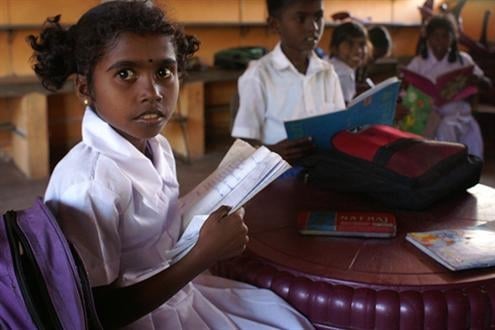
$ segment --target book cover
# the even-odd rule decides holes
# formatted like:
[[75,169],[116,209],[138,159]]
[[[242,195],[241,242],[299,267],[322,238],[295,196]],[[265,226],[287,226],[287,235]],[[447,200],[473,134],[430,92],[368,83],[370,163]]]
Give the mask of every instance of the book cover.
[[409,113],[397,123],[400,129],[406,131],[421,135],[423,134],[428,124],[428,119],[433,109],[432,98],[428,95],[412,85],[409,85],[406,90],[406,94],[403,98],[403,105],[409,109]]
[[396,233],[396,220],[394,215],[390,213],[376,212],[369,212],[315,211],[301,211],[297,217],[297,226],[298,230],[301,234],[310,235],[350,236],[363,237],[393,237]]
[[405,82],[416,87],[418,89],[432,98],[432,102],[437,106],[441,106],[449,102],[454,101],[462,100],[478,92],[477,88],[469,82],[472,80],[470,78],[473,74],[474,66],[470,65],[462,68],[450,71],[439,76],[433,81],[428,78],[406,68],[401,68],[402,77]]
[[378,124],[392,125],[394,120],[397,99],[400,86],[400,82],[395,76],[384,81],[356,97],[345,110],[330,113],[296,120],[288,121],[284,123],[288,138],[290,140],[311,136],[317,148],[322,149],[330,149],[330,138],[338,132],[345,129],[351,129],[365,125]]
[[425,232],[415,232],[406,234],[406,240],[410,242],[416,247],[450,270],[455,271],[476,268],[482,268],[495,266],[495,231],[489,229],[485,227],[473,227],[461,229],[449,229]]

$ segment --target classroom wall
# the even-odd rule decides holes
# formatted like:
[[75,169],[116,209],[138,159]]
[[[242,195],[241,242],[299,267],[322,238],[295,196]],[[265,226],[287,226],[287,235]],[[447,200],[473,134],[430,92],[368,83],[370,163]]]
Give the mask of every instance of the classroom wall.
[[[264,25],[266,17],[265,0],[155,0],[158,4],[167,9],[171,16],[185,25],[186,31],[199,37],[202,43],[198,56],[207,64],[212,64],[214,53],[220,49],[246,45],[260,45],[271,49],[276,41],[276,37]],[[101,1],[95,0],[0,0],[0,76],[11,75],[32,75],[29,59],[31,52],[25,41],[26,36],[35,31],[47,17],[62,13],[62,23],[73,24],[81,14],[89,8]],[[378,23],[387,23],[394,41],[393,56],[411,56],[414,52],[414,45],[418,36],[419,13],[417,8],[424,0],[324,0],[325,15],[329,23],[332,12],[347,11],[356,17]],[[495,13],[495,0],[469,0],[463,9],[462,16],[466,33],[476,39],[480,36],[482,16],[485,9]],[[320,46],[326,50],[333,29],[331,25],[326,28]],[[489,39],[495,43],[495,17],[492,17],[488,35]],[[203,5],[208,2],[208,10],[203,10]]]
[[[160,6],[164,7],[170,16],[185,26],[186,32],[197,36],[201,41],[201,47],[197,55],[202,62],[209,65],[213,64],[213,56],[219,50],[231,47],[257,45],[271,49],[277,41],[277,36],[265,26],[266,16],[265,0],[155,0]],[[62,14],[62,23],[67,25],[75,23],[81,14],[101,1],[99,0],[0,0],[0,77],[33,75],[30,61],[31,51],[25,40],[29,34],[37,33],[41,25],[47,17]],[[419,27],[420,17],[417,7],[425,0],[323,0],[327,23],[320,45],[326,51],[335,22],[330,21],[331,14],[341,11],[347,11],[357,18],[375,23],[385,23],[389,29],[393,40],[392,56],[404,58],[413,56],[420,29]],[[82,114],[82,106],[72,93],[48,96],[48,120],[50,136],[51,153],[56,153],[72,145],[80,139],[79,125]],[[465,32],[475,39],[479,38],[483,14],[486,9],[495,14],[495,0],[469,0],[462,11]],[[235,90],[235,83],[213,85],[205,90],[206,107],[216,108],[219,103],[225,104]],[[1,127],[9,118],[9,101],[0,99],[0,151],[11,148],[11,138]],[[227,130],[230,118],[227,112],[207,112],[206,125],[223,129],[210,131],[223,132]],[[488,35],[489,40],[495,43],[495,16],[490,21]],[[436,1],[437,6],[442,1]]]

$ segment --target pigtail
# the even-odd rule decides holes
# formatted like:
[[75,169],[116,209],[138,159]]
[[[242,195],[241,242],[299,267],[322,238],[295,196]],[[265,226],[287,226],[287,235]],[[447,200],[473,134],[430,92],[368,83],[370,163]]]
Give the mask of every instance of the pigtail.
[[182,29],[176,27],[175,34],[174,32],[174,37],[176,44],[176,52],[178,67],[179,74],[182,74],[186,67],[187,60],[199,49],[200,42],[196,37],[189,35],[185,35]]
[[60,23],[60,15],[50,18],[48,18],[39,36],[31,35],[27,36],[27,41],[33,50],[33,54],[31,59],[34,63],[33,70],[40,79],[44,87],[51,91],[56,91],[62,87],[70,75],[77,72],[74,51],[75,45],[74,26],[67,30],[62,27]]
[[448,62],[450,63],[455,63],[458,59],[460,63],[463,64],[463,62],[462,58],[459,54],[458,45],[457,40],[454,39],[452,42],[450,51],[448,57]]
[[416,49],[416,54],[421,56],[421,58],[426,59],[428,58],[428,53],[427,40],[425,36],[421,36],[418,42]]

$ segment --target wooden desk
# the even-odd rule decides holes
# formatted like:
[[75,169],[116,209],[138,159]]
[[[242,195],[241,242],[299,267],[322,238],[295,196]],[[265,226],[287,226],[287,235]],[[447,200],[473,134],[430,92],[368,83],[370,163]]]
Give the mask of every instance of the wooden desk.
[[[11,157],[17,166],[27,177],[36,179],[46,177],[49,173],[49,157],[48,114],[47,97],[50,93],[42,87],[38,80],[33,76],[22,77],[16,76],[0,78],[0,146]],[[68,84],[57,93],[67,93],[72,90],[72,86]]]
[[[55,93],[51,93],[44,89],[36,77],[32,76],[14,76],[0,78],[0,155],[4,153],[13,159],[18,168],[29,178],[41,178],[49,175],[50,169],[71,147],[81,139],[81,131],[80,126],[83,114],[83,106],[74,94],[72,83],[68,82],[63,88]],[[207,96],[204,88],[212,84],[221,84],[226,82],[235,83],[242,72],[233,70],[208,69],[203,71],[188,73],[182,83],[177,109],[177,114],[165,128],[163,134],[167,136],[176,154],[190,160],[202,157],[205,152],[205,98],[218,98],[217,94]]]
[[356,329],[479,329],[495,327],[495,268],[457,272],[451,272],[404,240],[406,232],[471,226],[495,219],[495,189],[481,185],[475,186],[466,193],[421,212],[395,212],[398,222],[397,238],[387,239],[338,238],[319,236],[302,236],[296,230],[296,213],[300,210],[387,210],[362,196],[324,191],[291,179],[279,179],[258,195],[247,205],[245,218],[249,227],[250,239],[247,250],[242,256],[218,264],[212,271],[217,274],[273,290],[305,315],[320,329],[350,328]]
[[[213,103],[226,98],[230,99],[232,95],[222,84],[227,83],[234,83],[235,87],[238,78],[242,73],[242,71],[234,70],[223,70],[214,68],[210,68],[202,71],[192,71],[187,73],[182,83],[175,117],[168,123],[163,132],[171,144],[175,154],[180,157],[189,160],[201,158],[205,154],[206,134],[205,130],[206,126],[206,105],[213,102],[208,102],[208,99],[214,99]],[[218,85],[217,89],[206,89],[213,85]]]

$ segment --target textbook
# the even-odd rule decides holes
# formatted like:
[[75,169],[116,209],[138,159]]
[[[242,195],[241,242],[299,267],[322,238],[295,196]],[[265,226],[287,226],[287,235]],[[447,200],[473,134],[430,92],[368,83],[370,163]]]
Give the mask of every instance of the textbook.
[[359,95],[349,103],[347,109],[326,114],[288,121],[284,123],[288,138],[290,140],[311,136],[313,141],[318,149],[330,149],[330,140],[333,135],[342,130],[360,127],[364,125],[378,124],[393,125],[397,99],[400,86],[400,82],[397,77],[392,77],[376,85],[372,88]]
[[495,231],[491,228],[487,226],[472,227],[459,229],[449,229],[424,232],[414,232],[406,234],[406,240],[425,253],[450,270],[455,271],[476,268],[482,268],[495,266]]
[[409,110],[408,114],[403,117],[398,123],[399,128],[402,130],[414,133],[420,135],[424,135],[428,136],[426,130],[431,121],[430,117],[433,117],[433,103],[432,98],[417,88],[413,85],[409,85],[406,90],[406,93],[402,100],[402,104]]
[[233,144],[215,171],[188,193],[179,199],[179,207],[183,223],[181,236],[174,249],[168,252],[171,260],[178,260],[190,250],[196,242],[201,228],[208,215],[221,206],[225,205],[231,208],[229,214],[234,213],[255,195],[291,167],[281,156],[265,147],[254,148],[250,144],[238,139]]
[[441,106],[449,102],[454,101],[462,100],[478,92],[476,86],[472,85],[470,77],[473,75],[474,70],[474,66],[470,65],[465,67],[453,70],[438,76],[434,82],[428,78],[406,68],[401,68],[401,72],[403,77],[404,82],[414,86],[418,90],[432,98],[434,105]]
[[297,217],[297,228],[300,233],[306,235],[352,236],[361,237],[392,237],[396,235],[396,219],[394,215],[390,213],[376,212],[361,212],[321,211],[300,211]]

